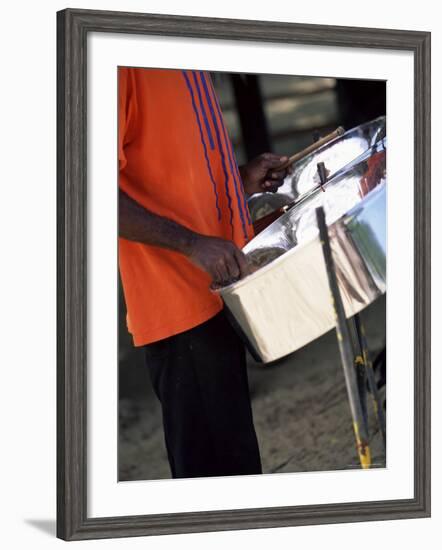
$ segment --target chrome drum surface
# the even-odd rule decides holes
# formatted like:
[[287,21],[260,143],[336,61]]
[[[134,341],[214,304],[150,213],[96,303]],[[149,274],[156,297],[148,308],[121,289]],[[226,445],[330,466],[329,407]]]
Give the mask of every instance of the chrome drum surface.
[[386,291],[386,138],[382,138],[335,174],[325,185],[325,193],[320,189],[311,190],[292,208],[248,243],[243,250],[255,272],[243,279],[224,287],[218,291],[253,353],[264,362],[271,362],[293,352],[322,335],[334,326],[334,316],[314,211],[319,205],[324,207],[338,279],[346,314],[349,317],[360,311]]

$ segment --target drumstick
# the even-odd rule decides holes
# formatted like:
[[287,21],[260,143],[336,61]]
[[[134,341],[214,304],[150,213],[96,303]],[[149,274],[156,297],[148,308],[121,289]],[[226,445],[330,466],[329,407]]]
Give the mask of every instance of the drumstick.
[[[293,155],[277,169],[284,169],[313,152],[323,145],[336,138],[344,134],[345,130],[341,125],[336,130],[328,134],[303,150]],[[256,220],[253,224],[255,235],[259,234],[262,231],[269,225],[297,203],[297,201],[292,201],[291,203],[272,212]],[[319,186],[324,193],[325,190],[323,186],[327,179],[327,171],[323,162],[319,162],[317,167],[320,180]]]
[[345,130],[341,125],[337,129],[332,132],[321,138],[317,141],[301,151],[291,156],[288,160],[278,167],[278,170],[288,168],[289,166],[315,151],[323,145],[344,134]]

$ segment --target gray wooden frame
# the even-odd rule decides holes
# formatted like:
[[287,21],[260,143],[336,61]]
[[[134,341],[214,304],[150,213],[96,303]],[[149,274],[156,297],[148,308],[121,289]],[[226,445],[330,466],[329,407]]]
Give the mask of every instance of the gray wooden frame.
[[[223,19],[68,9],[57,13],[57,332],[57,537],[71,540],[241,529],[423,517],[430,516],[430,33],[424,32]],[[86,112],[87,84],[87,34],[92,31],[270,42],[407,50],[414,53],[415,172],[414,177],[415,206],[414,325],[414,379],[415,383],[414,470],[415,492],[413,499],[336,504],[295,506],[184,513],[87,518],[86,408],[87,398],[87,226],[86,222],[87,196],[87,135]]]

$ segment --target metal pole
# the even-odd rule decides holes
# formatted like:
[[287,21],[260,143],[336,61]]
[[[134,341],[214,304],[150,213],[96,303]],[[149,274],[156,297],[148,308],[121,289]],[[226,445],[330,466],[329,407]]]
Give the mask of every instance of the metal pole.
[[386,451],[386,424],[385,417],[379,393],[374,376],[372,363],[369,356],[364,327],[360,318],[359,314],[354,316],[355,326],[361,346],[363,362],[364,362],[369,386],[372,397],[373,408],[377,418],[378,424],[382,439],[384,451]]
[[347,323],[353,344],[354,358],[354,368],[356,376],[359,397],[361,404],[365,428],[369,435],[368,417],[367,394],[367,376],[366,369],[363,357],[363,351],[354,317],[353,318],[348,319]]
[[322,248],[328,279],[335,316],[336,328],[336,332],[344,374],[349,401],[352,418],[357,450],[362,468],[366,469],[371,466],[371,454],[368,442],[368,436],[363,418],[362,408],[360,402],[354,366],[354,353],[352,347],[350,334],[347,324],[341,296],[339,289],[331,250],[329,237],[323,207],[316,208],[316,214]]

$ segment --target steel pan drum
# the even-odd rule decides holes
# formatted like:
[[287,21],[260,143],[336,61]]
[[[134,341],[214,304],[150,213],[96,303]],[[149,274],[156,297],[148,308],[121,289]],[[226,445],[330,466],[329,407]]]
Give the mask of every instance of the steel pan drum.
[[286,177],[283,184],[276,193],[262,193],[251,198],[249,205],[253,219],[255,220],[293,201],[299,199],[314,188],[320,182],[317,173],[317,165],[320,161],[324,163],[330,179],[343,167],[354,160],[360,155],[386,136],[386,117],[383,116],[349,130],[339,137],[326,144],[294,165],[293,173]]
[[[271,362],[291,353],[317,338],[334,327],[334,315],[330,299],[330,293],[315,216],[315,208],[323,205],[329,230],[339,285],[347,317],[356,314],[386,291],[386,138],[382,138],[339,171],[324,185],[325,193],[319,189],[307,191],[300,201],[245,246],[243,251],[256,271],[247,277],[218,290],[237,328],[245,339],[252,354],[262,362]],[[301,174],[297,181],[303,180]]]

